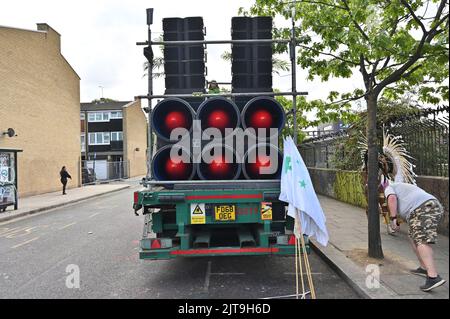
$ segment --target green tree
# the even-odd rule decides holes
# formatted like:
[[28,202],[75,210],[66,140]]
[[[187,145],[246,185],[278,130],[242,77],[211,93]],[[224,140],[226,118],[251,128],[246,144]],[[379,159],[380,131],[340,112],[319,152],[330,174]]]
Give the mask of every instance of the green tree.
[[[298,39],[298,64],[309,72],[309,80],[317,77],[326,82],[331,77],[348,78],[358,71],[361,76],[361,88],[350,92],[339,93],[331,90],[328,98],[329,106],[348,107],[350,102],[364,99],[367,105],[367,131],[369,159],[368,163],[369,249],[369,257],[383,258],[379,227],[377,184],[377,151],[376,128],[377,106],[380,97],[397,98],[406,93],[415,90],[418,94],[418,100],[430,103],[437,103],[441,100],[448,100],[448,57],[448,3],[444,0],[336,0],[306,0],[288,4],[281,0],[256,0],[250,11],[240,10],[243,14],[258,15],[283,16],[290,19],[291,7],[295,7],[295,18],[298,26],[295,32]],[[282,28],[275,31],[276,36],[288,38],[291,30]],[[286,50],[286,46],[278,45],[280,52]]]
[[[315,127],[322,123],[335,122],[339,120],[342,120],[344,124],[353,123],[357,117],[357,114],[350,112],[344,108],[340,110],[335,110],[331,108],[326,108],[324,102],[319,100],[307,101],[306,96],[298,96],[296,100],[297,106],[297,122],[295,126],[297,127],[297,140],[299,144],[305,139],[306,135],[302,130],[312,127]],[[290,116],[293,110],[292,103],[292,99],[281,96],[277,96],[276,99],[283,107],[287,115],[285,126],[282,133],[282,136],[294,136],[294,117]],[[308,118],[308,113],[315,113],[313,119]],[[276,92],[279,90],[273,90]]]
[[[154,57],[152,63],[152,77],[155,78],[159,78],[164,76],[164,72],[160,70],[163,68],[164,64],[164,58],[160,56],[158,57]],[[143,77],[148,76],[148,70],[150,66],[150,65],[149,61],[145,61],[143,65],[144,73]],[[159,41],[157,42],[163,41],[163,35],[158,36],[160,37],[154,39],[154,41]],[[159,48],[161,55],[164,51],[164,46],[160,44]]]
[[92,100],[91,104],[92,103],[105,103],[112,102],[116,102],[118,101],[110,98],[99,98],[101,99],[96,99]]
[[[290,65],[289,61],[284,60],[278,57],[273,56],[272,59],[273,73],[278,74],[282,71],[289,71],[290,67]],[[232,58],[232,56],[231,52],[227,51],[225,51],[221,56],[222,59],[226,61],[231,62]]]

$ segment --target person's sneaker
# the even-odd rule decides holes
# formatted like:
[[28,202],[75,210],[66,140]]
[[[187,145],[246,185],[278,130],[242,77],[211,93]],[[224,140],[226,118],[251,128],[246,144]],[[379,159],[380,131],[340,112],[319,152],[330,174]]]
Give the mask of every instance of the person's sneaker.
[[427,271],[424,269],[420,267],[416,268],[418,269],[414,269],[410,270],[410,273],[421,276],[426,277],[427,277]]
[[433,289],[442,285],[447,281],[443,279],[438,275],[437,277],[433,278],[427,277],[426,281],[424,285],[419,287],[421,290],[427,292],[432,290]]

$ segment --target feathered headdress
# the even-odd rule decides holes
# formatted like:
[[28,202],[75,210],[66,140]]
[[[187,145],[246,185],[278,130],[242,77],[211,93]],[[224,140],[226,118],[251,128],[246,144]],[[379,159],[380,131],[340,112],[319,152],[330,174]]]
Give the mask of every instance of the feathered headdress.
[[411,162],[412,158],[409,154],[404,146],[404,142],[401,136],[396,136],[386,133],[383,129],[383,151],[384,155],[392,162],[393,168],[390,178],[395,182],[401,182],[405,183],[416,184],[415,178],[417,175],[413,172],[414,166]]
[[[413,170],[415,166],[411,163],[412,158],[409,154],[405,147],[401,136],[395,136],[388,133],[383,129],[383,143],[382,152],[378,157],[378,165],[384,175],[392,181],[397,182],[416,184],[415,177],[417,176]],[[361,151],[361,155],[364,165],[364,169],[366,168],[368,144],[367,139],[363,134],[358,144]]]

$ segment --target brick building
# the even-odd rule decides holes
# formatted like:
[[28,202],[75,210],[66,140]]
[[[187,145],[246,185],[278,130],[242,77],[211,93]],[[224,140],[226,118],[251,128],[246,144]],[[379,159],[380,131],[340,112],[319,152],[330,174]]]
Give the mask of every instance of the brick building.
[[141,107],[140,100],[130,101],[113,101],[101,100],[96,102],[86,103],[81,103],[81,111],[80,115],[81,127],[81,155],[83,162],[83,167],[94,168],[97,179],[113,179],[127,177],[132,177],[146,174],[147,126],[147,122],[146,117]]
[[[81,184],[80,159],[80,78],[61,53],[60,35],[47,24],[37,24],[37,31],[0,26],[0,144],[0,148],[14,148],[23,150],[18,157],[18,185],[19,195],[24,196],[59,190],[61,186],[59,179],[59,172],[62,166],[66,166],[72,178],[67,187],[76,187]],[[13,128],[17,136],[11,137],[1,134],[9,128]]]

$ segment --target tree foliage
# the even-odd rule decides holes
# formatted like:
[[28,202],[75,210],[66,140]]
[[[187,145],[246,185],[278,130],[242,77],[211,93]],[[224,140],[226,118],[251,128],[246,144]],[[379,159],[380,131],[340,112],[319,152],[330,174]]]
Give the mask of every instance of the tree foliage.
[[91,104],[92,103],[96,103],[94,104],[103,103],[116,102],[118,101],[110,98],[99,98],[101,99],[96,99],[92,100]]
[[[289,61],[287,61],[273,55],[272,59],[273,73],[274,73],[279,75],[281,71],[289,71],[290,67],[290,65]],[[232,60],[232,56],[231,52],[227,51],[226,51],[220,56],[223,60],[231,62]]]
[[[413,92],[417,94],[417,99],[423,102],[436,104],[443,100],[448,100],[448,6],[446,1],[415,1],[397,0],[393,1],[363,0],[324,0],[320,1],[306,0],[295,2],[296,36],[298,40],[298,64],[308,71],[308,79],[319,78],[323,81],[328,81],[331,77],[348,78],[358,71],[362,74],[363,82],[361,88],[348,92],[335,92],[330,90],[328,101],[334,104],[345,105],[351,101],[366,97],[369,91],[383,94],[386,98],[397,99],[406,93]],[[240,12],[247,15],[269,15],[274,17],[280,15],[290,19],[292,5],[278,0],[256,0],[254,5],[247,11],[241,8]],[[289,39],[291,30],[287,28],[275,28],[273,37]],[[277,53],[285,52],[288,46],[278,43],[275,47]]]
[[[164,65],[164,58],[161,56],[156,56],[153,58],[152,65],[152,77],[156,79],[156,78],[160,78],[164,76],[164,72],[160,69],[162,69]],[[150,65],[149,61],[145,61],[143,65],[144,73],[143,77],[147,76]],[[163,37],[162,33],[159,37],[154,39],[154,41],[159,41],[157,42],[163,41]],[[164,46],[160,44],[159,49],[160,53],[163,54],[164,50]]]
[[[296,108],[297,112],[297,121],[296,125],[297,129],[297,142],[300,143],[305,139],[306,135],[302,130],[306,129],[310,127],[314,127],[322,123],[327,123],[336,122],[340,120],[345,124],[353,123],[356,120],[357,116],[354,112],[350,112],[345,108],[339,109],[327,108],[322,100],[307,101],[306,96],[298,96],[296,100],[297,106]],[[294,117],[292,113],[293,108],[292,105],[292,99],[281,96],[277,96],[276,99],[283,107],[287,114],[285,127],[282,133],[283,136],[294,136]],[[310,113],[315,113],[315,115],[311,117]]]

